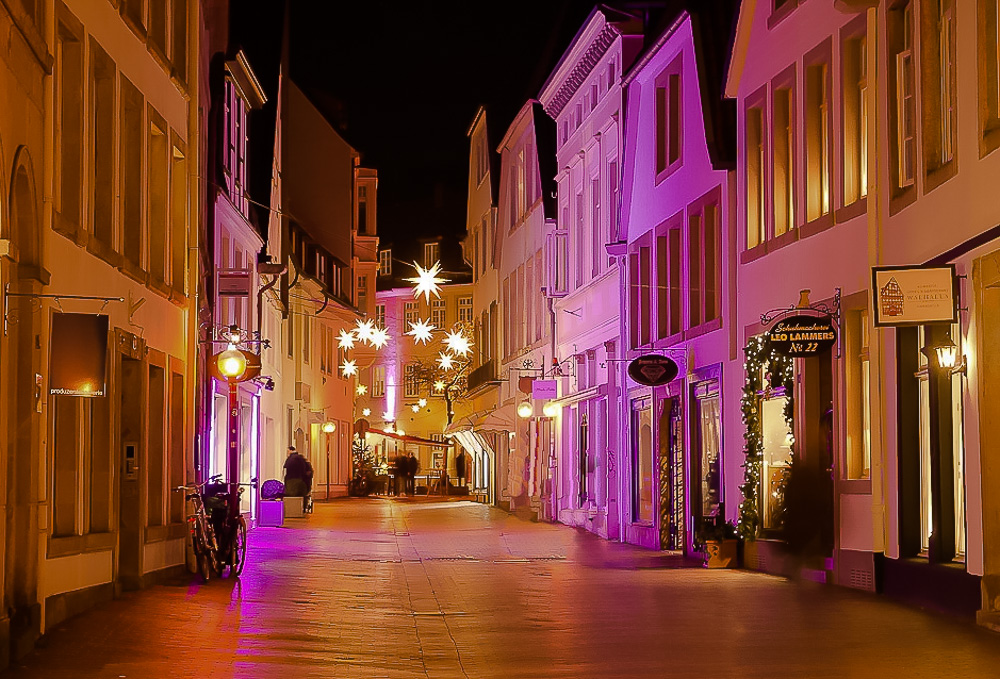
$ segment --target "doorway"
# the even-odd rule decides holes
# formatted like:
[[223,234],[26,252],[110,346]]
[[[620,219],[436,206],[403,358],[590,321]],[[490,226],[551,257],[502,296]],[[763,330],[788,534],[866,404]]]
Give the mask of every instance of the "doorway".
[[144,462],[142,441],[143,409],[143,366],[140,360],[122,356],[120,368],[119,403],[119,434],[120,456],[118,582],[121,589],[137,589],[141,586],[143,538],[142,483]]
[[664,399],[658,429],[659,455],[660,520],[659,524],[660,548],[667,550],[684,550],[686,539],[685,484],[684,461],[684,446],[683,423],[681,401],[679,397]]

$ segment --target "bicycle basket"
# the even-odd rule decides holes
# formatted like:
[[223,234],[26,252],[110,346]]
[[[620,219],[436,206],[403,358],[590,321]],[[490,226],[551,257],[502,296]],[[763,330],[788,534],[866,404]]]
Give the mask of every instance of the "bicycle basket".
[[284,484],[278,480],[272,479],[262,483],[260,492],[261,498],[267,500],[274,499],[278,499],[282,497],[284,493]]

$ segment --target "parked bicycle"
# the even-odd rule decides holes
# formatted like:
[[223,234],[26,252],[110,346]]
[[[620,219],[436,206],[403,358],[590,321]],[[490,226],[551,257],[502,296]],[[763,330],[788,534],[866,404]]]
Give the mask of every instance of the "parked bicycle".
[[[232,484],[221,482],[221,475],[216,475],[203,483],[177,487],[175,491],[188,491],[184,497],[192,502],[193,512],[188,518],[198,573],[206,583],[213,573],[222,578],[228,566],[230,577],[240,576],[245,566],[247,550],[247,526],[246,519],[239,510],[239,500],[246,486],[254,487],[256,478],[249,484]],[[230,487],[235,487],[238,495],[236,501],[230,503]]]

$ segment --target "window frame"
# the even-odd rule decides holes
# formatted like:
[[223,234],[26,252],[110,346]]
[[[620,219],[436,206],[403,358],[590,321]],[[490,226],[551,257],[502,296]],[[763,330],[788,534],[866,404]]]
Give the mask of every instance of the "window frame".
[[679,53],[654,79],[655,125],[654,129],[655,167],[656,174],[654,184],[658,184],[675,172],[684,163],[684,100],[683,53]]

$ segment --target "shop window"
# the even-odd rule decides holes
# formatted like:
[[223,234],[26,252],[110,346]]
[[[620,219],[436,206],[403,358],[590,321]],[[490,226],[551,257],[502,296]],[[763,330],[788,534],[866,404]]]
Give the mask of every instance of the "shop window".
[[722,476],[720,451],[721,441],[721,411],[718,379],[697,384],[694,388],[696,428],[696,459],[698,463],[699,509],[701,518],[715,517],[719,514],[722,497],[721,475]]
[[166,385],[165,372],[162,367],[150,365],[148,380],[147,438],[146,453],[146,469],[147,526],[159,526],[164,524],[164,506],[166,473],[165,458],[166,424],[165,395]]
[[793,437],[785,417],[787,399],[783,393],[776,392],[761,396],[760,414],[761,418],[762,445],[761,502],[762,527],[766,530],[780,529],[782,521],[784,490],[790,469]]
[[123,236],[123,253],[128,261],[137,269],[141,270],[143,262],[143,225],[144,221],[143,208],[143,147],[144,143],[143,124],[144,103],[141,92],[128,80],[123,75],[120,79],[121,103],[120,107],[121,141],[120,166],[121,204],[121,213]]
[[850,205],[867,196],[868,142],[868,125],[867,36],[862,33],[852,35],[843,39],[841,48],[842,60],[843,152],[843,205]]
[[793,229],[795,225],[795,212],[794,208],[795,198],[795,122],[794,117],[795,103],[793,85],[773,89],[773,121],[772,125],[773,147],[774,196],[773,200],[774,222],[774,236],[779,236]]
[[806,66],[805,91],[805,141],[806,161],[805,174],[806,204],[806,221],[812,221],[830,213],[830,132],[829,109],[830,91],[828,69],[828,63],[825,61]]
[[847,479],[870,479],[871,459],[871,417],[870,384],[869,339],[870,334],[867,310],[847,311],[845,322],[845,365],[847,373],[847,394],[848,398],[846,462],[844,469]]
[[763,109],[759,107],[751,107],[746,110],[745,121],[745,170],[747,199],[747,249],[751,249],[764,243],[766,230],[765,208],[766,204],[765,165],[765,144],[763,122]]
[[637,523],[653,523],[653,496],[654,492],[652,410],[649,400],[633,401],[632,413],[632,520]]
[[[51,399],[53,436],[52,481],[52,537],[66,537],[87,533],[107,532],[110,526],[111,506],[111,465],[108,429],[109,416],[106,397],[88,398],[60,395],[55,395]],[[89,507],[89,523],[85,520],[84,507]]]

